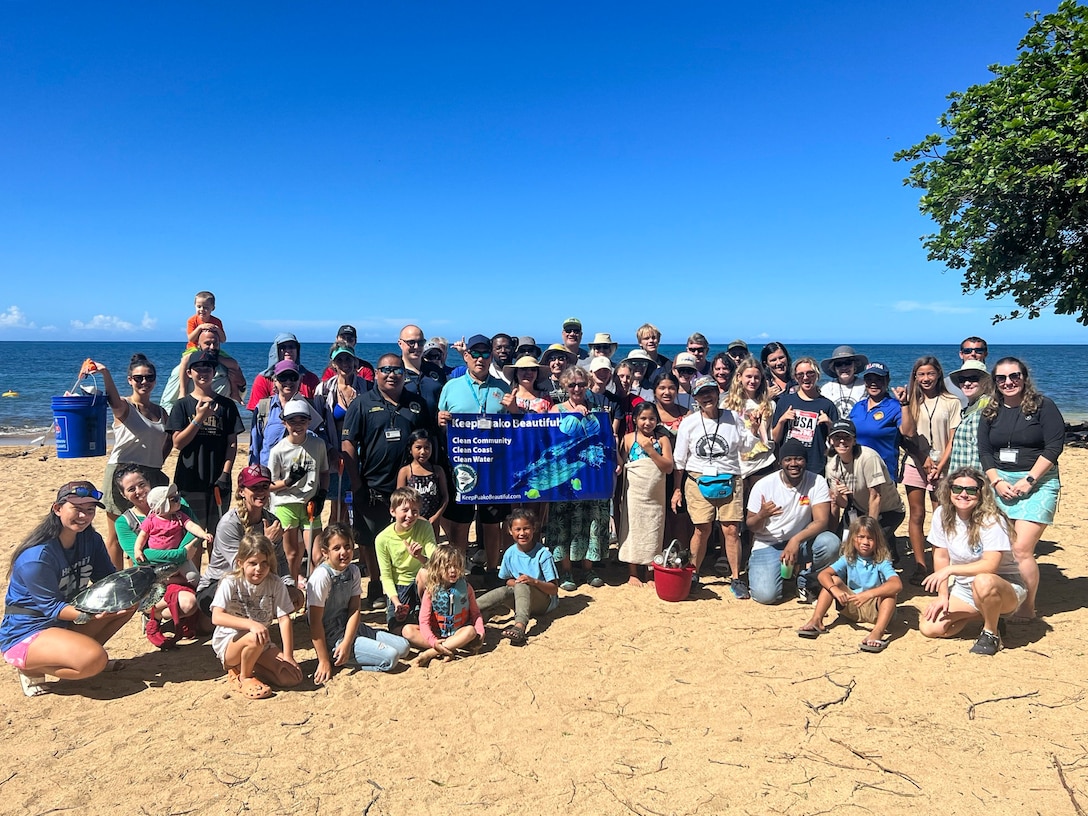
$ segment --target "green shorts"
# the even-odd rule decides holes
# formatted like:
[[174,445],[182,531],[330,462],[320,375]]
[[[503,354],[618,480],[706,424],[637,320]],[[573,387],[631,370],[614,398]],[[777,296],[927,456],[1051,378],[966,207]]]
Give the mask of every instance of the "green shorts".
[[307,512],[305,503],[287,503],[273,508],[273,512],[280,522],[283,530],[296,529],[305,529],[310,526],[310,522]]

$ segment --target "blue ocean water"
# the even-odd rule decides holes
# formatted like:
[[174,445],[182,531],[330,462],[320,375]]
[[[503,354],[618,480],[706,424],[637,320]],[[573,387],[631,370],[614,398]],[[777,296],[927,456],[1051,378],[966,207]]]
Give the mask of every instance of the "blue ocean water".
[[[0,398],[0,437],[31,438],[47,433],[51,426],[51,399],[73,386],[83,360],[90,357],[106,364],[114,374],[123,395],[130,392],[124,377],[131,354],[141,351],[157,366],[160,375],[155,395],[160,394],[171,369],[178,363],[184,345],[180,343],[86,342],[28,342],[0,341],[0,392],[16,391],[18,396]],[[1015,356],[1027,362],[1039,389],[1054,400],[1069,422],[1088,419],[1088,393],[1081,378],[1088,367],[1088,345],[1011,345],[990,347],[990,363],[1004,356]],[[959,366],[958,345],[870,345],[856,347],[859,352],[890,366],[894,384],[905,384],[915,359],[926,354],[934,354],[949,371]],[[269,343],[231,343],[224,348],[238,360],[249,381],[268,365]],[[318,373],[326,367],[329,344],[303,343],[301,362]],[[792,358],[808,354],[819,360],[831,356],[832,344],[798,344],[789,346]],[[356,352],[374,363],[382,353],[399,351],[395,341],[383,344],[360,344]],[[671,356],[684,349],[681,345],[664,345],[660,351]],[[621,359],[633,346],[622,346],[614,359]],[[763,342],[756,341],[750,345],[757,352]],[[724,348],[712,347],[712,354]]]

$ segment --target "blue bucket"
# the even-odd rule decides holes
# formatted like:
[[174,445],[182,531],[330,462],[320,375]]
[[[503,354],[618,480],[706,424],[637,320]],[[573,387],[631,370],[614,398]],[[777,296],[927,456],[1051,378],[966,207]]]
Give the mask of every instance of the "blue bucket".
[[103,394],[89,396],[52,396],[56,448],[58,458],[77,458],[106,456],[106,415],[107,397]]

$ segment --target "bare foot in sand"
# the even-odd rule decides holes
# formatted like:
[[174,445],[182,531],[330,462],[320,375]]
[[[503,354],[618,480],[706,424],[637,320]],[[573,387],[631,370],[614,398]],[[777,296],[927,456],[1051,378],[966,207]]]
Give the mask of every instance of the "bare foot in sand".
[[432,660],[439,656],[439,652],[433,648],[429,648],[419,654],[416,660],[417,665],[422,668],[426,668]]
[[630,586],[634,586],[640,588],[645,586],[644,582],[634,575],[629,577],[627,584]]

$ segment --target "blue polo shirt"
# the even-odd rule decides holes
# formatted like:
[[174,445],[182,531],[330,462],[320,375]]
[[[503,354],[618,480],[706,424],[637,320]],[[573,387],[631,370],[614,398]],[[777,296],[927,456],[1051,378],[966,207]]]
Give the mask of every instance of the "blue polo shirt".
[[463,414],[483,414],[508,413],[502,403],[502,399],[509,392],[510,386],[489,374],[483,383],[478,382],[468,374],[448,381],[442,390],[439,402],[439,410]]
[[898,474],[898,450],[897,446],[898,430],[901,421],[902,407],[897,399],[889,396],[870,410],[868,397],[864,397],[856,403],[851,410],[849,418],[855,425],[857,443],[875,450],[884,462],[893,478]]

